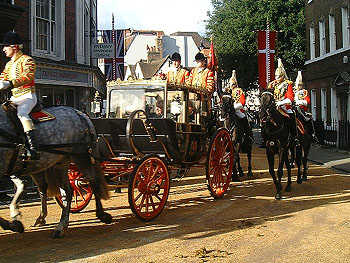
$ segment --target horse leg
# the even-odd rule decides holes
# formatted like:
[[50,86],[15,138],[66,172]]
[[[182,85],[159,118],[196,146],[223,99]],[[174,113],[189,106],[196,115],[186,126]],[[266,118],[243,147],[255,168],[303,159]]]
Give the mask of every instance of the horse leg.
[[11,175],[10,177],[15,186],[16,192],[10,204],[10,216],[12,220],[17,220],[20,218],[21,214],[18,207],[18,203],[21,195],[22,194],[24,189],[24,185],[23,180],[18,177],[15,175]]
[[274,169],[274,153],[271,151],[269,145],[266,149],[266,153],[268,160],[269,168],[269,172],[272,178],[275,185],[276,191],[275,199],[281,199],[281,193],[280,195],[281,190],[281,186],[276,177]]
[[296,156],[295,149],[297,148],[292,146],[288,149],[290,150],[291,158],[289,162],[290,162],[291,169],[292,168],[296,167],[295,166]]
[[[278,183],[281,190],[282,188],[281,180],[283,176],[283,167],[285,162],[286,152],[287,154],[287,149],[283,147],[282,146],[279,150],[279,162],[277,171],[278,181]],[[279,198],[275,198],[277,199],[281,199],[281,192],[279,196]]]
[[240,163],[240,154],[239,156],[240,149],[240,143],[238,148],[239,150],[236,152],[237,156],[237,164],[239,176],[242,177],[244,176],[244,173]]
[[311,144],[310,140],[306,142],[305,142],[303,146],[303,151],[304,153],[302,158],[303,164],[303,174],[302,179],[303,181],[307,181],[308,171],[308,164],[307,166],[308,155],[310,150]]
[[45,219],[47,215],[47,193],[48,185],[46,181],[45,182],[45,177],[43,173],[39,173],[41,174],[32,175],[32,177],[34,181],[38,187],[38,189],[41,201],[41,205],[40,214],[36,220],[33,226],[42,226],[46,224],[46,220]]
[[105,179],[103,173],[95,165],[95,168],[91,162],[90,156],[86,156],[84,157],[72,157],[73,161],[78,167],[78,168],[84,175],[89,182],[91,186],[93,192],[95,196],[96,208],[96,214],[97,218],[99,218],[101,222],[108,224],[112,222],[112,216],[104,211],[100,198],[107,199],[108,197],[108,192],[107,192]]
[[290,163],[288,159],[288,150],[284,152],[284,160],[287,170],[287,174],[288,178],[287,185],[285,189],[286,192],[290,192],[291,190],[291,186],[292,182],[291,177],[291,167]]
[[[240,181],[239,178],[237,168],[237,160],[239,157],[237,144],[234,144],[234,157],[232,173],[232,181]],[[238,154],[238,158],[237,156]]]
[[296,146],[296,162],[298,170],[297,173],[297,183],[300,184],[302,183],[301,172],[301,162],[303,153],[302,150],[302,146],[300,145],[298,146]]
[[252,160],[251,156],[252,150],[252,145],[250,144],[248,148],[247,156],[248,162],[248,170],[247,175],[248,177],[252,177],[253,176],[252,169]]

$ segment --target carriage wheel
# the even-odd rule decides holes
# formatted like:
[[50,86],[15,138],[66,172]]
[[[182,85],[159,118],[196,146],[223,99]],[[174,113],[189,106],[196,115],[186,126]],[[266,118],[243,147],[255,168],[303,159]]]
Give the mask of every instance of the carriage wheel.
[[212,197],[216,198],[222,198],[227,191],[230,183],[233,168],[234,158],[234,148],[232,142],[231,137],[227,129],[223,128],[217,130],[213,138],[210,143],[209,152],[207,157],[206,170],[206,176],[208,188]]
[[158,156],[146,156],[135,168],[130,178],[128,190],[128,198],[130,206],[134,214],[143,221],[150,221],[159,215],[162,211],[167,201],[169,193],[170,184],[170,180],[166,164]]
[[[77,168],[74,164],[70,164],[70,166],[68,172],[69,180],[73,191],[73,195],[70,212],[73,213],[77,213],[83,210],[89,203],[92,197],[92,191],[91,187],[87,181],[85,180],[83,175]],[[55,197],[57,202],[63,209],[63,203],[61,194]]]

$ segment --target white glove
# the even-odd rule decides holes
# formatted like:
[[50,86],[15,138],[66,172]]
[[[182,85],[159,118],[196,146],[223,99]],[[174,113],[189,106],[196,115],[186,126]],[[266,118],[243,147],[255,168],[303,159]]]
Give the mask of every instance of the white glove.
[[243,107],[244,106],[240,103],[234,103],[234,108],[236,111],[242,109]]
[[0,90],[3,90],[9,88],[11,86],[11,82],[9,81],[0,80]]
[[298,100],[296,101],[296,105],[300,106],[299,105],[307,106],[307,101],[305,100]]
[[288,98],[285,99],[281,101],[278,101],[276,104],[277,108],[278,107],[282,106],[286,104],[291,104],[291,100]]

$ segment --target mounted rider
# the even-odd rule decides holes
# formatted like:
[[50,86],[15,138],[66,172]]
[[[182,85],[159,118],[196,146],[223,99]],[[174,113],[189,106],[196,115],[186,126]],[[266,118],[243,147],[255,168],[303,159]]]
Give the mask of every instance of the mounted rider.
[[3,41],[0,45],[3,46],[3,51],[7,57],[12,58],[7,63],[4,70],[0,76],[0,90],[11,88],[12,95],[10,101],[17,106],[17,115],[23,127],[25,133],[29,148],[28,150],[32,160],[38,160],[40,157],[37,148],[37,141],[35,135],[35,131],[33,122],[29,115],[29,114],[37,103],[37,99],[35,91],[35,85],[34,81],[36,66],[35,61],[29,55],[24,55],[22,51],[23,47],[23,42],[18,34],[11,31],[5,34]]
[[181,85],[185,84],[190,74],[190,72],[181,65],[181,56],[179,53],[175,52],[176,53],[173,53],[170,59],[171,59],[173,67],[171,69],[167,74],[167,82],[174,85]]
[[317,141],[317,138],[315,132],[313,121],[312,114],[309,113],[308,110],[311,100],[308,92],[304,87],[302,79],[302,72],[298,70],[298,74],[295,83],[295,103],[297,112],[299,116],[301,116],[303,122],[308,126],[314,141]]
[[191,72],[187,82],[187,85],[197,89],[201,89],[206,91],[210,94],[211,94],[215,91],[214,78],[214,72],[207,68],[207,60],[203,53],[200,52],[196,54],[195,59],[197,66],[191,70]]
[[231,95],[233,102],[233,107],[234,107],[237,125],[241,128],[244,133],[248,135],[252,140],[253,138],[253,134],[246,115],[245,112],[244,107],[246,102],[245,95],[243,91],[238,85],[237,79],[236,72],[237,71],[233,70],[232,75],[229,81],[229,87],[224,91],[231,93]]
[[297,131],[295,113],[292,108],[292,104],[294,100],[294,93],[292,83],[288,78],[281,59],[278,59],[278,66],[275,72],[275,80],[269,83],[268,88],[273,92],[276,103],[276,107],[280,112],[283,115],[288,119],[287,123],[291,136],[290,141],[295,143],[297,145],[299,143],[296,137]]

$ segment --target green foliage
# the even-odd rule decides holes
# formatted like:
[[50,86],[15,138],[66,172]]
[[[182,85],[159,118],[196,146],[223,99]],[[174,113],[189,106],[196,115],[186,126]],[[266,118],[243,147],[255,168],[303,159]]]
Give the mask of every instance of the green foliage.
[[305,58],[305,37],[304,0],[212,0],[213,10],[209,15],[207,27],[207,36],[213,36],[214,45],[218,56],[220,69],[219,76],[223,78],[229,78],[233,69],[237,70],[239,84],[244,88],[248,87],[257,80],[258,76],[257,53],[257,30],[265,30],[268,20],[270,24],[270,29],[278,31],[277,48],[277,57],[282,58],[285,67],[288,75],[291,79],[295,78],[298,70],[302,69]]

